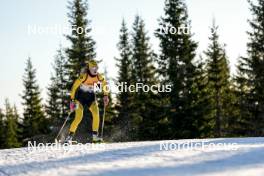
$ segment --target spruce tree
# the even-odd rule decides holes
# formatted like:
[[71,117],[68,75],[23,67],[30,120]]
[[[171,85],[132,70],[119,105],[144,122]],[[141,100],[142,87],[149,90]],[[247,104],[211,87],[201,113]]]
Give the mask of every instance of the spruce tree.
[[250,81],[245,73],[247,72],[248,68],[245,67],[247,67],[247,63],[245,62],[245,58],[240,57],[238,60],[237,69],[236,75],[234,79],[235,81],[235,91],[234,91],[237,98],[235,104],[238,110],[238,116],[237,114],[235,121],[234,119],[234,124],[237,126],[233,128],[233,133],[237,135],[248,136],[248,135],[252,135],[254,130],[254,125],[252,119],[252,114],[250,111],[250,105],[248,100],[248,96],[250,91],[251,84]]
[[53,68],[54,71],[52,76],[50,80],[51,82],[48,88],[48,99],[46,107],[46,113],[53,123],[53,125],[55,125],[54,123],[58,123],[62,121],[63,119],[67,114],[67,110],[68,106],[67,101],[67,82],[65,65],[66,63],[66,59],[63,53],[61,46],[60,48],[57,52],[57,54],[55,57]]
[[[199,108],[196,100],[197,92],[194,88],[195,84],[196,70],[196,65],[194,65],[195,51],[197,47],[197,43],[192,40],[192,35],[189,29],[187,32],[186,29],[190,28],[190,23],[188,19],[188,15],[186,6],[183,0],[165,0],[165,15],[159,19],[159,28],[156,32],[156,35],[160,41],[161,54],[158,59],[159,68],[158,71],[162,78],[162,84],[170,84],[172,87],[172,91],[167,94],[162,94],[167,100],[163,101],[168,103],[164,117],[165,116],[167,118],[168,124],[168,134],[167,138],[184,138],[197,137],[199,127],[196,125],[195,120],[200,117],[197,116]],[[176,33],[172,29],[178,30]],[[184,28],[186,30],[179,30]],[[165,30],[167,27],[168,31]]]
[[[149,38],[146,33],[144,21],[137,15],[133,24],[132,41],[132,72],[131,76],[132,84],[138,84],[138,83],[149,86],[155,85],[157,82],[155,76],[155,71],[154,62],[155,56],[150,46],[149,42]],[[158,100],[155,97],[154,93],[151,91],[144,92],[143,89],[139,89],[138,92],[133,93],[133,98],[132,98],[134,113],[130,115],[132,115],[132,123],[133,128],[131,133],[133,134],[132,138],[141,139],[141,140],[146,139],[154,138],[155,126],[156,122],[155,115],[155,108],[157,105]]]
[[4,148],[5,138],[5,119],[4,118],[5,116],[1,108],[0,111],[0,148]]
[[[247,135],[256,136],[262,136],[264,133],[263,126],[264,128],[264,92],[263,88],[264,84],[264,44],[263,46],[264,40],[264,0],[257,0],[256,3],[249,1],[250,5],[250,9],[252,13],[252,19],[248,21],[252,30],[248,32],[249,40],[247,47],[247,57],[241,57],[238,67],[237,84],[240,88],[239,90],[241,95],[240,112],[240,116],[243,123],[248,125],[247,131]],[[242,86],[245,90],[240,90]]]
[[16,108],[12,108],[8,100],[6,100],[5,103],[5,107],[6,127],[5,132],[6,130],[5,142],[5,146],[6,148],[10,148],[19,147],[20,145],[19,141],[18,140],[18,114],[16,110]]
[[49,119],[54,122],[58,119],[60,119],[61,115],[59,104],[59,95],[58,97],[59,88],[57,87],[58,83],[56,78],[52,75],[50,79],[51,82],[48,88],[48,99],[47,103],[45,107],[45,110],[47,114]]
[[67,35],[67,39],[70,41],[71,45],[70,47],[66,49],[67,57],[67,64],[66,66],[68,73],[69,78],[68,83],[68,89],[70,89],[73,82],[79,75],[84,70],[86,63],[89,59],[93,59],[96,57],[95,48],[95,42],[90,35],[91,31],[90,22],[87,18],[87,14],[88,8],[87,0],[72,0],[74,1],[70,2],[68,8],[70,12],[68,13],[69,21],[70,24],[72,28],[72,31],[70,35]]
[[36,135],[45,133],[47,132],[47,128],[48,126],[47,121],[44,115],[43,108],[41,102],[42,101],[40,93],[40,89],[37,83],[36,76],[36,70],[34,69],[30,58],[28,58],[26,65],[25,72],[23,78],[23,82],[24,88],[22,96],[23,103],[22,104],[24,109],[23,116],[23,138],[31,138]]
[[23,137],[22,132],[23,132],[22,123],[23,121],[21,117],[18,112],[17,108],[18,107],[14,104],[12,108],[13,108],[14,115],[16,122],[16,132],[17,138],[19,145],[20,146],[21,146],[23,141]]
[[[131,59],[131,47],[130,45],[128,29],[127,29],[125,21],[123,19],[120,31],[119,42],[117,46],[120,54],[119,53],[120,57],[115,59],[119,62],[117,64],[118,70],[117,85],[120,84],[125,84],[130,87],[131,83],[132,66]],[[124,141],[129,140],[129,135],[132,127],[131,124],[131,119],[130,114],[131,114],[133,110],[132,109],[131,94],[129,91],[121,90],[120,91],[117,96],[117,101],[116,108],[118,112],[117,124],[119,128],[117,128],[121,131],[119,136],[120,140]]]
[[208,82],[206,68],[206,61],[200,56],[200,60],[196,62],[197,67],[196,72],[195,83],[193,89],[195,97],[193,98],[196,100],[195,113],[196,118],[194,118],[194,120],[193,125],[198,128],[196,128],[196,137],[206,138],[207,137],[212,137],[214,133],[212,125],[212,118],[213,116],[212,111],[212,107],[210,106],[211,100],[211,96],[207,93],[209,92],[208,87]]
[[205,53],[207,60],[207,67],[206,67],[208,83],[208,93],[211,97],[211,102],[210,104],[213,115],[211,123],[214,130],[214,136],[218,137],[222,135],[225,128],[225,123],[230,115],[227,110],[231,105],[229,101],[225,101],[230,98],[230,75],[229,71],[228,62],[224,48],[219,42],[219,37],[217,33],[218,28],[215,24],[215,21],[213,21],[213,25],[211,29],[211,36],[209,37],[210,43]]

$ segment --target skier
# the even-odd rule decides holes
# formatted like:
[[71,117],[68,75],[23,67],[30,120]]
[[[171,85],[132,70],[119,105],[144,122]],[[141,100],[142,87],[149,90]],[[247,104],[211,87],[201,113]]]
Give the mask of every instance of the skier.
[[99,86],[103,91],[104,95],[103,99],[104,103],[104,106],[107,106],[109,102],[107,86],[107,83],[103,75],[98,73],[98,66],[96,62],[97,61],[92,60],[88,62],[87,67],[88,67],[87,71],[81,74],[79,78],[75,81],[72,87],[70,95],[71,96],[70,109],[71,111],[75,111],[75,117],[73,121],[70,126],[69,133],[65,140],[65,142],[66,142],[70,143],[76,131],[78,126],[82,119],[83,115],[84,106],[88,107],[92,115],[92,141],[95,142],[101,142],[103,138],[100,138],[98,133],[99,127],[99,120],[100,122],[98,104],[96,100],[95,89],[94,91],[94,86]]

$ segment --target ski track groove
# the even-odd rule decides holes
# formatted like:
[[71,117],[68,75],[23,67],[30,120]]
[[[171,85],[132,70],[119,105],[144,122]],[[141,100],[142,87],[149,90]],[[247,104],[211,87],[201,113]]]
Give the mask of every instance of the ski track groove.
[[11,176],[4,171],[0,169],[0,176],[4,176],[2,175],[3,173],[4,175],[5,176]]

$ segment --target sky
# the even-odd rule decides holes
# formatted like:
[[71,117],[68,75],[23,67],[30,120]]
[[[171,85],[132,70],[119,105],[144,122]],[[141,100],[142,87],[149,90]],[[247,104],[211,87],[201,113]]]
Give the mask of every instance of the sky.
[[[2,0],[0,7],[0,20],[1,24],[0,35],[0,108],[4,108],[4,101],[7,97],[11,104],[17,104],[20,114],[22,111],[20,94],[21,96],[23,89],[23,84],[22,79],[24,72],[26,60],[30,57],[37,72],[36,76],[40,87],[44,104],[46,97],[46,90],[49,83],[52,70],[52,64],[57,51],[60,45],[67,47],[69,43],[61,31],[33,33],[34,26],[43,29],[48,27],[62,29],[69,26],[67,15],[67,0]],[[88,0],[89,6],[88,17],[91,21],[92,30],[91,34],[96,43],[97,58],[104,60],[100,65],[101,70],[106,68],[110,78],[115,78],[117,74],[114,57],[118,57],[118,51],[116,46],[119,38],[119,31],[122,19],[125,19],[130,30],[136,14],[140,15],[145,21],[152,48],[155,52],[159,52],[159,43],[158,39],[154,37],[154,30],[158,28],[158,24],[157,20],[164,14],[164,0]],[[210,27],[214,18],[216,19],[216,23],[219,27],[220,42],[226,44],[226,49],[230,62],[232,73],[235,73],[235,67],[238,57],[246,54],[246,44],[248,40],[246,32],[250,30],[247,20],[251,18],[249,7],[247,0],[186,0],[192,31],[194,34],[193,38],[199,45],[197,52],[198,57],[208,46],[208,37],[210,33]]]

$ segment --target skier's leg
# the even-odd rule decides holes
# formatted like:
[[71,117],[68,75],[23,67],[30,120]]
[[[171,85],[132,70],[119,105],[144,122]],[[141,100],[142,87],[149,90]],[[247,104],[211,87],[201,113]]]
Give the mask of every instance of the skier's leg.
[[83,115],[83,107],[81,103],[77,101],[76,100],[77,109],[75,109],[75,116],[74,120],[71,124],[70,126],[69,133],[65,140],[66,143],[71,143],[76,130],[78,126],[82,119]]
[[93,117],[92,124],[92,131],[94,132],[98,132],[99,128],[99,120],[100,122],[99,115],[99,110],[98,105],[96,101],[94,101],[89,108],[89,109],[92,114],[92,119]]
[[83,108],[82,104],[78,101],[76,101],[77,105],[77,109],[75,111],[75,117],[73,122],[71,123],[69,132],[74,134],[77,128],[83,117]]
[[102,141],[102,140],[103,139],[99,138],[98,133],[100,120],[99,115],[99,110],[98,105],[96,101],[94,101],[89,108],[90,112],[91,110],[93,121],[92,119],[92,124],[93,138],[93,142],[97,142]]

